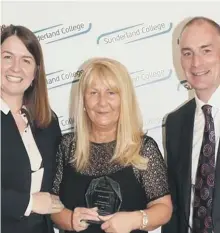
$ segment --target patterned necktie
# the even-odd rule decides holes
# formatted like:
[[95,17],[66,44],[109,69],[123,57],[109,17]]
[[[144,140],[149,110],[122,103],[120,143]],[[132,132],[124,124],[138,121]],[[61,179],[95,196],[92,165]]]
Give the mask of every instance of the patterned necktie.
[[212,201],[214,189],[215,167],[215,137],[214,122],[211,113],[212,107],[209,105],[204,105],[202,108],[205,118],[205,125],[200,155],[198,165],[196,177],[194,198],[193,221],[193,232],[198,233],[213,233],[212,214]]

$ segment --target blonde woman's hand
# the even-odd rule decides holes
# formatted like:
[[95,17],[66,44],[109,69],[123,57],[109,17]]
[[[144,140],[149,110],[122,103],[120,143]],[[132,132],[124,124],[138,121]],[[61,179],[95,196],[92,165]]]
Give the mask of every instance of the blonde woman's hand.
[[134,219],[132,213],[133,212],[118,212],[112,215],[103,216],[99,216],[100,219],[105,222],[101,225],[101,229],[105,231],[107,233],[128,233],[135,229],[133,229],[133,223]]
[[88,228],[89,224],[84,220],[90,220],[99,221],[98,214],[97,210],[99,210],[95,207],[96,208],[88,208],[79,207],[75,208],[72,214],[72,230],[77,231],[77,232],[82,231]]
[[33,194],[32,195],[32,212],[40,214],[48,214],[59,213],[64,207],[64,206],[61,201],[60,202],[59,196],[54,195],[47,192],[38,192]]

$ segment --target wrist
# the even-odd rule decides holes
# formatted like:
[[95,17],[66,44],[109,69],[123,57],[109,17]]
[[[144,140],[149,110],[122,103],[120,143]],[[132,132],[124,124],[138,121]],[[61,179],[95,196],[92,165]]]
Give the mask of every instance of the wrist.
[[148,220],[149,222],[148,216],[146,212],[147,211],[142,210],[138,211],[141,213],[141,223],[139,229],[142,230],[146,230],[148,225]]
[[55,221],[59,226],[65,230],[71,231],[73,230],[72,227],[73,223],[72,222],[72,211],[66,208],[65,208],[59,213],[53,214],[53,215],[57,221]]
[[132,227],[132,231],[135,230],[139,230],[142,223],[142,213],[139,211],[134,211],[132,212],[131,213],[131,218],[130,216]]
[[62,224],[64,229],[69,231],[73,231],[74,230],[73,225],[73,211],[69,209],[65,208],[60,212],[62,214],[63,224]]

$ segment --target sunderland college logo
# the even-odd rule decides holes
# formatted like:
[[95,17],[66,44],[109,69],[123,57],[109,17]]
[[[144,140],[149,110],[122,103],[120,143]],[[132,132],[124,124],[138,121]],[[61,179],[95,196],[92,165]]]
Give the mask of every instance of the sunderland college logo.
[[157,70],[147,71],[143,69],[141,70],[134,71],[130,73],[135,89],[136,88],[151,84],[156,83],[162,81],[164,81],[170,78],[171,78],[172,74],[172,69],[163,69]]
[[92,26],[92,24],[90,23],[80,23],[76,24],[67,24],[69,25],[60,24],[54,25],[49,27],[34,31],[35,34],[40,42],[44,42],[47,44],[52,43],[63,40],[71,38],[82,35],[87,33],[91,30]]
[[126,44],[131,43],[145,39],[161,35],[170,32],[172,28],[172,23],[167,23],[161,22],[163,23],[153,24],[149,24],[143,23],[130,26],[117,29],[114,30],[109,32],[104,33],[98,36],[97,40],[97,44],[99,45],[103,45],[118,43],[122,43]]

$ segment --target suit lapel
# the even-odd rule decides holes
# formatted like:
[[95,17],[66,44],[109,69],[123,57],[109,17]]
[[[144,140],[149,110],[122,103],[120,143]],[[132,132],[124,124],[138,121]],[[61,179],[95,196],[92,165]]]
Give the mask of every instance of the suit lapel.
[[216,164],[215,177],[215,190],[214,194],[213,211],[213,216],[214,228],[216,222],[219,221],[220,215],[220,207],[219,209],[220,203],[220,142],[219,140],[219,144],[218,148]]
[[[10,111],[6,116],[5,114],[1,112],[1,117],[2,127],[1,131],[4,135],[4,137],[2,137],[2,144],[4,145],[3,150],[3,158],[5,155],[7,160],[12,162],[11,166],[15,167],[15,170],[20,174],[25,174],[26,183],[30,184],[31,180],[31,174],[30,163],[28,155],[20,134],[14,119]],[[23,172],[19,173],[21,169],[22,171]]]
[[180,156],[180,190],[181,190],[180,195],[182,195],[181,200],[183,200],[182,205],[182,207],[185,211],[185,215],[187,223],[188,223],[190,211],[191,189],[191,176],[192,154],[193,131],[193,130],[196,105],[194,99],[191,104],[188,107],[184,115],[184,118],[182,122],[181,133],[181,142],[179,150]]

